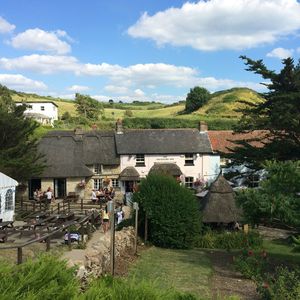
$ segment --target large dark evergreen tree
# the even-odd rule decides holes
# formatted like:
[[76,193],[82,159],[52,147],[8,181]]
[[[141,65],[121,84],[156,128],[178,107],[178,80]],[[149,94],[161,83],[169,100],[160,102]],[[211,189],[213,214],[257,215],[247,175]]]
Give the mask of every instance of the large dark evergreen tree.
[[10,91],[5,87],[0,84],[0,171],[13,178],[19,181],[24,181],[39,174],[43,169],[42,157],[37,150],[37,140],[34,136],[34,133],[39,124],[29,119],[24,118],[23,112],[26,108],[25,105],[20,106],[16,106],[12,99],[11,100]]
[[[296,160],[300,159],[300,64],[294,64],[293,58],[282,59],[283,67],[279,74],[274,71],[268,70],[262,60],[255,61],[244,56],[240,56],[248,67],[246,70],[251,71],[262,76],[269,91],[260,95],[264,98],[261,102],[255,104],[244,101],[246,108],[242,110],[243,115],[234,131],[241,132],[251,132],[255,130],[266,130],[264,134],[256,135],[254,139],[250,139],[236,142],[238,145],[232,157],[236,162],[244,163],[248,162],[249,166],[260,168],[262,162],[267,159],[286,160]],[[253,141],[259,142],[264,147],[255,147]]]

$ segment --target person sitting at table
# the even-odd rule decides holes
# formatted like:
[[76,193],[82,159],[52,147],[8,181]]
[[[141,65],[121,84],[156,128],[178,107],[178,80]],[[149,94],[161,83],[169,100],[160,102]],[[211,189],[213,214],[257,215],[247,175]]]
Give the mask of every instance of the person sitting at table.
[[95,189],[94,190],[93,188],[92,193],[91,199],[94,204],[97,200],[98,200]]

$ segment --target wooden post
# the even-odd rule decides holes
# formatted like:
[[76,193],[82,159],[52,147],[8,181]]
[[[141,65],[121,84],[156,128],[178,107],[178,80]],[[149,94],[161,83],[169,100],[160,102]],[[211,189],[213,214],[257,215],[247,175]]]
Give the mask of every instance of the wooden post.
[[33,202],[33,212],[35,212],[36,208],[36,204],[37,203]]
[[145,243],[147,241],[148,237],[148,222],[147,213],[145,213],[145,226],[144,237]]
[[70,199],[68,202],[68,211],[70,214]]
[[138,215],[139,207],[137,202],[134,202],[133,205],[133,207],[135,211],[135,238],[134,249],[134,253],[137,254],[137,247],[138,231]]
[[40,211],[42,211],[42,203],[40,199],[39,206]]
[[111,225],[110,232],[111,233],[110,240],[110,267],[111,275],[114,276],[115,255],[115,246],[114,248],[115,241],[114,236],[115,238],[115,223],[114,204],[114,199],[112,199],[110,205],[109,209],[110,215],[110,227]]
[[18,247],[17,250],[17,264],[22,264],[22,247]]
[[23,209],[23,195],[20,200],[21,208],[22,211]]
[[69,228],[68,231],[68,247],[71,252],[72,247],[71,240],[71,236]]
[[60,213],[60,203],[57,203],[57,209],[59,215]]
[[46,251],[49,251],[50,249],[50,240],[51,242],[50,237],[47,237],[46,240]]
[[81,213],[83,210],[83,198],[81,198]]

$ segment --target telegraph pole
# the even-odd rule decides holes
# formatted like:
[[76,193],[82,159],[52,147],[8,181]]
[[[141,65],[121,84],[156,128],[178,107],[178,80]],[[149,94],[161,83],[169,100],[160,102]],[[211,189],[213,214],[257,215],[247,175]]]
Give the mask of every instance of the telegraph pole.
[[110,271],[112,276],[114,276],[115,257],[115,218],[114,199],[112,199],[112,200],[108,202],[108,209],[110,213],[110,227],[111,225],[110,232],[111,236],[110,237]]

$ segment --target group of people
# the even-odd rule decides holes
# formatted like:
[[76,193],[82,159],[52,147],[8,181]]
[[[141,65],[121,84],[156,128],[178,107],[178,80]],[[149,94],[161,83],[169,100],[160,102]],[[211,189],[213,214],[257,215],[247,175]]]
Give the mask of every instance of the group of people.
[[42,190],[40,189],[36,189],[33,194],[33,196],[34,200],[38,202],[43,200],[47,200],[48,203],[50,203],[55,200],[54,195],[51,188],[49,186],[47,190],[48,191],[42,192]]
[[111,188],[105,187],[107,188],[99,188],[99,190],[93,189],[92,193],[92,197],[91,198],[92,202],[100,201],[102,199],[107,202],[108,201],[112,200],[115,196],[115,191],[113,187],[109,187]]

